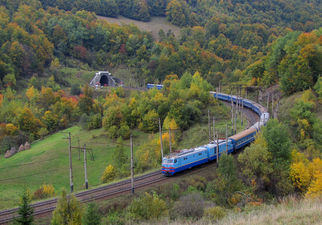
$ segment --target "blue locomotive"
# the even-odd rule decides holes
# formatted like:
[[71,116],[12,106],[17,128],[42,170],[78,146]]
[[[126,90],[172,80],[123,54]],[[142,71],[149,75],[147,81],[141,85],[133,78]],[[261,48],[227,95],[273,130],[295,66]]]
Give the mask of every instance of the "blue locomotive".
[[241,99],[234,96],[229,95],[221,93],[210,92],[211,95],[218,99],[231,102],[232,101],[236,104],[237,102],[252,110],[258,114],[260,118],[259,122],[256,123],[249,128],[241,132],[230,137],[226,140],[219,140],[217,145],[217,139],[213,141],[208,144],[195,148],[188,149],[176,151],[169,155],[164,157],[162,161],[162,173],[166,176],[172,176],[176,173],[193,167],[216,159],[217,157],[217,147],[218,145],[218,156],[227,151],[228,154],[234,152],[255,140],[256,133],[257,133],[261,126],[265,126],[270,116],[267,109],[257,103],[247,99]]

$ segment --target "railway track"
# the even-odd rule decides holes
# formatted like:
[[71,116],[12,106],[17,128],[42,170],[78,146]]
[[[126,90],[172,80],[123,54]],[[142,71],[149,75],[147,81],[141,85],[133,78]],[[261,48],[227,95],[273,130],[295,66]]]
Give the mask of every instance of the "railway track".
[[[84,203],[89,201],[96,200],[94,201],[109,199],[127,193],[131,193],[131,179],[126,179],[128,180],[121,181],[117,183],[111,184],[93,189],[77,193],[74,195]],[[135,183],[134,188],[138,189],[146,187],[159,183],[163,181],[168,181],[171,179],[176,179],[176,177],[181,177],[181,174],[184,176],[193,174],[199,172],[200,170],[207,169],[216,162],[211,162],[206,164],[201,165],[191,170],[186,171],[183,173],[177,174],[180,176],[168,177],[164,177],[160,170],[144,175],[137,177],[135,177],[134,182]],[[32,204],[34,208],[34,216],[37,217],[43,216],[52,213],[54,210],[58,201],[58,197],[53,199],[44,201]],[[14,217],[18,217],[17,213],[18,207],[1,211],[0,212],[0,224],[7,224],[11,222]],[[244,107],[243,111],[248,119],[248,127],[257,122],[259,117],[256,113],[249,109],[245,108]],[[229,106],[230,106],[230,103],[223,102]]]
[[[85,203],[89,201],[96,200],[102,200],[107,199],[118,196],[125,193],[130,193],[132,189],[131,188],[131,181],[132,180],[129,179],[116,183],[85,191],[75,194],[76,197],[81,200],[81,202]],[[135,189],[142,188],[168,179],[162,175],[161,170],[160,170],[144,175],[134,178],[135,185]],[[34,208],[34,215],[35,217],[53,212],[58,201],[58,198],[40,202],[32,204]],[[17,217],[17,212],[18,208],[14,208],[6,210],[0,212],[0,224],[6,224],[12,221],[12,217]]]

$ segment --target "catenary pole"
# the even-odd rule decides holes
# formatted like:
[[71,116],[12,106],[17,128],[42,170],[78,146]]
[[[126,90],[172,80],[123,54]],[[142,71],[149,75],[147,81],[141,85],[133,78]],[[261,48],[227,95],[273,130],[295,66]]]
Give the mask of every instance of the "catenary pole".
[[170,155],[172,152],[172,146],[171,133],[171,128],[169,128],[169,136],[170,150]]
[[133,163],[133,138],[131,134],[130,138],[131,146],[131,184],[132,196],[134,193],[134,178]]
[[163,147],[162,136],[161,121],[159,117],[158,121],[159,119],[159,128],[160,136],[161,150],[162,160],[163,158]]
[[209,143],[211,140],[211,135],[210,122],[210,111],[208,108],[208,130],[209,134],[208,132],[209,136],[208,134],[209,138]]
[[87,165],[86,150],[86,144],[84,144],[84,163],[85,177],[85,188],[88,189],[88,185],[87,170]]
[[216,148],[217,160],[217,168],[219,164],[218,165],[219,159],[219,129],[217,129],[217,143],[215,144],[217,144]]

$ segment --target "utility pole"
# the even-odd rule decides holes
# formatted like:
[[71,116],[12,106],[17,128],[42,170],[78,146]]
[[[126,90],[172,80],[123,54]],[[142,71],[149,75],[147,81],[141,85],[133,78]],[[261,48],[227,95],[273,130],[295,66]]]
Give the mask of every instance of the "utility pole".
[[85,176],[85,185],[86,189],[88,189],[88,185],[87,170],[87,166],[86,162],[87,164],[86,153],[86,144],[84,144],[84,151],[83,149],[84,153],[84,162]]
[[272,116],[274,119],[274,114],[273,116],[274,112],[274,92],[272,92]]
[[234,120],[234,116],[233,112],[234,110],[233,103],[233,99],[232,90],[231,92],[231,113],[232,117],[231,126],[231,133],[233,136],[233,130]]
[[[242,101],[242,86],[240,84],[240,89],[239,90],[240,92],[239,96]],[[239,104],[239,114],[240,114],[242,109],[241,106],[242,102]]]
[[219,163],[219,129],[217,129],[217,141],[216,145],[217,144],[216,149],[217,151],[216,150],[217,156],[217,168],[219,166],[218,161]]
[[268,92],[267,99],[267,110],[269,110],[269,94]]
[[131,134],[130,138],[131,146],[131,185],[132,195],[134,195],[134,178],[133,163],[133,139]]
[[241,114],[241,125],[243,125],[243,98],[241,98],[242,103]]
[[[70,166],[69,170],[70,174],[69,172],[70,176],[70,184],[71,192],[73,192],[73,182],[72,167],[72,163],[71,148],[71,133],[69,132],[61,132],[67,137],[62,139],[69,139],[69,168]],[[68,137],[64,134],[64,133],[68,133]]]
[[159,128],[160,136],[161,150],[162,160],[163,158],[163,146],[162,137],[161,122],[160,118],[158,119],[159,121]]
[[169,136],[170,150],[170,155],[172,151],[172,146],[171,133],[171,128],[169,128]]
[[231,135],[233,135],[233,130],[234,120],[234,116],[233,111],[234,111],[232,107],[231,112],[232,117],[231,122]]
[[226,124],[226,154],[228,154],[228,124]]
[[237,124],[236,126],[237,122],[238,110],[238,96],[236,96],[236,102],[235,117],[235,122],[234,126],[235,132],[234,134],[236,134],[236,128]]
[[208,130],[209,134],[208,132],[209,136],[208,134],[209,138],[209,143],[211,140],[211,135],[210,122],[210,113],[208,108]]
[[80,142],[79,137],[77,137],[78,141],[78,146],[79,156],[78,160],[80,160]]
[[277,118],[278,117],[279,103],[279,98],[278,96],[277,101],[274,113],[274,118]]
[[216,134],[215,131],[216,133],[215,126],[215,118],[213,115],[213,128],[214,138],[214,142],[216,138]]

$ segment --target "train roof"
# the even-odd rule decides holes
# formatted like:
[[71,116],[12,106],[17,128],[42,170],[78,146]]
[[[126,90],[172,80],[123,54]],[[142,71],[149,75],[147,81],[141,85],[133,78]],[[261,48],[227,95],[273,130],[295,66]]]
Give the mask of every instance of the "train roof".
[[[213,141],[212,141],[208,144],[204,145],[204,147],[213,148],[217,146],[217,140]],[[226,144],[225,143],[226,141],[221,139],[218,141],[218,145]]]
[[178,158],[193,154],[201,152],[206,150],[208,149],[202,146],[200,147],[192,148],[190,149],[178,150],[173,153],[171,153],[170,155],[163,157],[166,158]]
[[229,138],[232,139],[236,141],[256,131],[257,131],[257,129],[252,127],[248,129],[234,135]]

